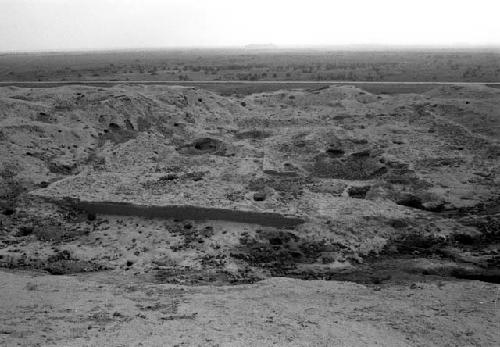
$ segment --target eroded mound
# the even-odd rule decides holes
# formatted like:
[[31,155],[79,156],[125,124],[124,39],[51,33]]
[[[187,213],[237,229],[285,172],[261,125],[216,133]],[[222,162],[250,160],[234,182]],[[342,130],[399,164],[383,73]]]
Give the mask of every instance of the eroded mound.
[[[422,95],[379,96],[346,85],[309,91],[299,90],[255,94],[242,98],[222,96],[194,88],[147,86],[100,88],[74,86],[49,89],[4,88],[0,90],[0,184],[1,230],[0,265],[44,269],[57,273],[101,270],[131,271],[153,281],[198,283],[203,282],[246,282],[273,276],[334,279],[377,257],[435,257],[458,264],[473,263],[474,269],[437,271],[446,275],[462,273],[471,278],[470,271],[487,271],[498,264],[498,210],[490,207],[499,201],[499,167],[500,145],[494,129],[500,123],[500,91],[483,87],[439,88]],[[456,235],[475,241],[458,243]]]

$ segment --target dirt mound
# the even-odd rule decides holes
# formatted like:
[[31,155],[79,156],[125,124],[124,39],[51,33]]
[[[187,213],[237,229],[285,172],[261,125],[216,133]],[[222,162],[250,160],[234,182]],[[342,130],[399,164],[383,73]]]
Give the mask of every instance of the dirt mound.
[[[441,243],[441,238],[459,234],[474,238],[491,233],[493,221],[464,221],[453,212],[468,208],[472,217],[481,214],[472,207],[497,199],[499,166],[494,135],[482,126],[495,127],[497,93],[448,88],[418,95],[377,96],[346,85],[314,90],[281,91],[251,95],[244,98],[226,97],[195,88],[126,85],[106,88],[72,86],[50,89],[3,88],[0,92],[0,143],[1,255],[37,259],[46,265],[55,245],[71,253],[70,259],[61,259],[53,272],[106,268],[137,273],[156,281],[174,282],[177,276],[187,283],[229,282],[240,283],[276,275],[306,278],[338,278],[339,268],[358,267],[393,248],[392,256],[423,256],[459,262],[440,248],[466,249],[466,244]],[[474,250],[484,256],[477,264],[487,271],[495,261],[497,239]],[[410,236],[403,242],[396,237],[406,233],[429,236],[429,249]],[[77,208],[60,205],[67,199],[79,202]]]

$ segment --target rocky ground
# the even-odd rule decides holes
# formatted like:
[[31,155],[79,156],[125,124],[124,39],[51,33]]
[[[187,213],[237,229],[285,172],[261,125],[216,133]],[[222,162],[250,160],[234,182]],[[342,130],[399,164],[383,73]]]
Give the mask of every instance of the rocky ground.
[[442,86],[421,94],[376,95],[348,85],[308,90],[290,90],[230,97],[195,88],[158,86],[117,86],[110,88],[75,86],[42,89],[0,88],[0,231],[1,301],[0,343],[34,345],[298,345],[419,345],[498,345],[498,324],[500,193],[500,90],[481,86]]

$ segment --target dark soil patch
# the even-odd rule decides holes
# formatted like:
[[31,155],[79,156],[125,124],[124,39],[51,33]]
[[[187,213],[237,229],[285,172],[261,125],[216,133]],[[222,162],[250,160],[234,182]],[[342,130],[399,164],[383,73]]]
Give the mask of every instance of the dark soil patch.
[[60,275],[76,273],[91,272],[106,270],[107,268],[101,265],[88,261],[84,261],[76,259],[72,259],[70,253],[67,251],[62,251],[48,258],[46,263],[43,269],[51,274],[56,275]]
[[181,178],[181,179],[186,180],[198,181],[203,180],[203,179],[207,173],[206,171],[194,171],[192,172],[188,172],[182,175]]
[[251,191],[262,192],[266,190],[266,188],[272,188],[280,194],[280,198],[283,200],[297,199],[299,197],[303,194],[304,187],[312,183],[314,179],[306,177],[263,177],[250,181],[247,185],[247,189]]
[[153,270],[151,276],[147,279],[154,283],[161,283],[191,285],[202,285],[209,284],[213,285],[242,284],[254,283],[262,278],[254,276],[243,270],[235,274],[223,270],[217,269],[194,270],[187,268],[172,268],[168,269],[159,269]]
[[70,239],[75,236],[61,225],[40,225],[35,227],[33,233],[39,241],[59,241],[66,240]]
[[[456,245],[457,241],[453,239],[443,239],[415,234],[409,234],[390,243],[385,251],[380,255],[365,256],[363,264],[357,264],[355,259],[348,260],[355,266],[333,269],[327,265],[341,259],[340,255],[345,255],[349,250],[341,244],[325,240],[312,241],[301,238],[292,232],[268,229],[260,231],[255,238],[244,235],[240,241],[241,245],[231,250],[230,256],[247,264],[252,269],[258,269],[257,274],[263,271],[269,276],[282,276],[307,280],[333,280],[348,281],[370,285],[379,285],[443,279],[452,277],[456,278],[480,280],[498,284],[499,273],[493,265],[490,269],[467,269],[468,265],[440,266],[439,258],[445,260],[445,264],[449,263],[441,249],[445,246],[452,244]],[[436,265],[430,268],[420,266],[419,259],[426,265],[426,259],[432,259]],[[254,270],[249,270],[248,274],[256,273]]]
[[200,138],[187,145],[182,146],[177,149],[181,153],[193,155],[211,154],[218,155],[225,155],[227,151],[227,147],[224,142],[217,139],[211,138]]
[[159,181],[172,181],[178,179],[178,175],[174,173],[168,173],[170,174],[166,174],[166,175],[159,178]]
[[330,178],[354,180],[365,180],[372,179],[383,176],[387,172],[387,168],[381,164],[378,158],[367,157],[363,156],[351,156],[340,158],[333,157],[327,153],[323,153],[318,155],[317,155],[312,166],[309,170],[312,176],[324,178]]
[[266,198],[266,193],[262,191],[258,192],[256,192],[253,197],[254,201],[256,201],[260,202],[265,200]]
[[107,270],[107,267],[87,261],[75,260],[68,259],[70,260],[61,260],[49,263],[43,269],[53,275],[61,275],[78,273],[93,272]]
[[[468,234],[456,234],[445,238],[441,237],[436,237],[431,234],[415,233],[407,233],[388,242],[381,254],[382,259],[388,259],[402,257],[423,257],[431,259],[447,259],[445,260],[456,262],[454,267],[442,268],[438,267],[432,270],[423,270],[423,275],[427,274],[464,279],[479,280],[494,283],[499,283],[500,277],[500,256],[497,251],[490,248],[497,243],[494,235],[488,234],[482,234],[473,236]],[[473,262],[468,260],[468,264],[463,264],[459,255],[463,253],[468,254],[474,254],[478,256],[477,261]]]
[[10,216],[14,214],[15,213],[15,209],[14,208],[6,207],[2,209],[2,214],[6,216]]
[[16,205],[16,201],[27,189],[26,185],[12,178],[7,178],[9,179],[0,180],[0,206],[3,214],[8,216],[14,214],[13,210],[14,210]]
[[461,223],[468,226],[472,226],[478,229],[481,233],[481,242],[485,243],[500,242],[500,214],[490,216],[475,216],[458,219]]
[[21,236],[22,237],[27,236],[33,234],[34,230],[35,229],[31,226],[21,226],[18,231],[17,236]]
[[70,175],[74,174],[77,169],[77,163],[60,163],[56,161],[53,161],[48,163],[48,170],[52,173],[54,173],[64,175]]
[[345,153],[345,151],[343,149],[339,148],[333,148],[331,147],[326,149],[326,152],[329,156],[334,158],[343,156]]
[[490,269],[480,270],[474,271],[462,268],[459,268],[452,271],[451,274],[452,276],[457,278],[471,280],[475,280],[492,283],[500,284],[500,269]]
[[99,135],[98,140],[98,147],[103,146],[106,141],[110,141],[114,144],[118,144],[126,142],[137,137],[138,133],[137,131],[128,129],[121,129],[118,125],[114,123],[110,123],[110,128],[105,130],[102,134]]
[[207,226],[203,228],[198,228],[193,222],[187,221],[183,223],[176,223],[174,222],[169,225],[169,229],[170,233],[174,236],[178,236],[183,237],[183,243],[169,247],[174,251],[184,250],[195,247],[198,244],[204,243],[214,235],[214,231],[211,226]]
[[473,206],[450,209],[443,211],[442,215],[452,218],[461,218],[465,216],[478,216],[476,217],[485,216],[490,216],[490,218],[499,218],[494,216],[500,214],[500,197],[496,197],[487,201],[481,202]]
[[0,266],[11,269],[17,269],[45,271],[55,275],[60,275],[108,270],[109,268],[103,265],[89,261],[76,259],[72,257],[68,251],[61,251],[45,259],[28,259],[25,257],[21,257],[5,262],[0,262]]
[[450,240],[443,238],[438,238],[430,234],[428,236],[421,233],[406,233],[390,241],[385,247],[382,254],[403,255],[426,255],[428,256],[436,254],[442,254],[441,249],[450,244]]
[[230,256],[240,260],[252,267],[260,268],[268,272],[272,276],[287,276],[295,274],[300,264],[327,263],[333,262],[336,256],[345,246],[326,240],[313,241],[300,238],[295,233],[288,231],[271,229],[259,230],[256,237],[252,237],[244,234],[240,240],[241,245],[231,250]]
[[348,188],[347,192],[349,196],[355,198],[359,198],[363,199],[365,198],[368,191],[370,190],[371,186],[367,186],[355,187],[353,186]]
[[401,205],[413,208],[420,209],[424,209],[421,198],[417,196],[410,194],[406,194],[398,199],[396,202],[399,205]]

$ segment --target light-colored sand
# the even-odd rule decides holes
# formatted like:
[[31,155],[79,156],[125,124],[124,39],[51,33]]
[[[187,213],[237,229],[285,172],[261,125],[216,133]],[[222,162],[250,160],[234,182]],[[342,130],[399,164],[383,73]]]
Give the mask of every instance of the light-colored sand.
[[29,346],[40,345],[70,346],[348,346],[496,346],[500,340],[498,325],[500,317],[499,286],[487,283],[446,281],[433,283],[416,283],[412,285],[369,288],[358,284],[330,281],[305,281],[282,278],[272,278],[252,285],[187,287],[168,285],[153,285],[98,275],[61,277],[1,271],[0,311],[0,344]]

